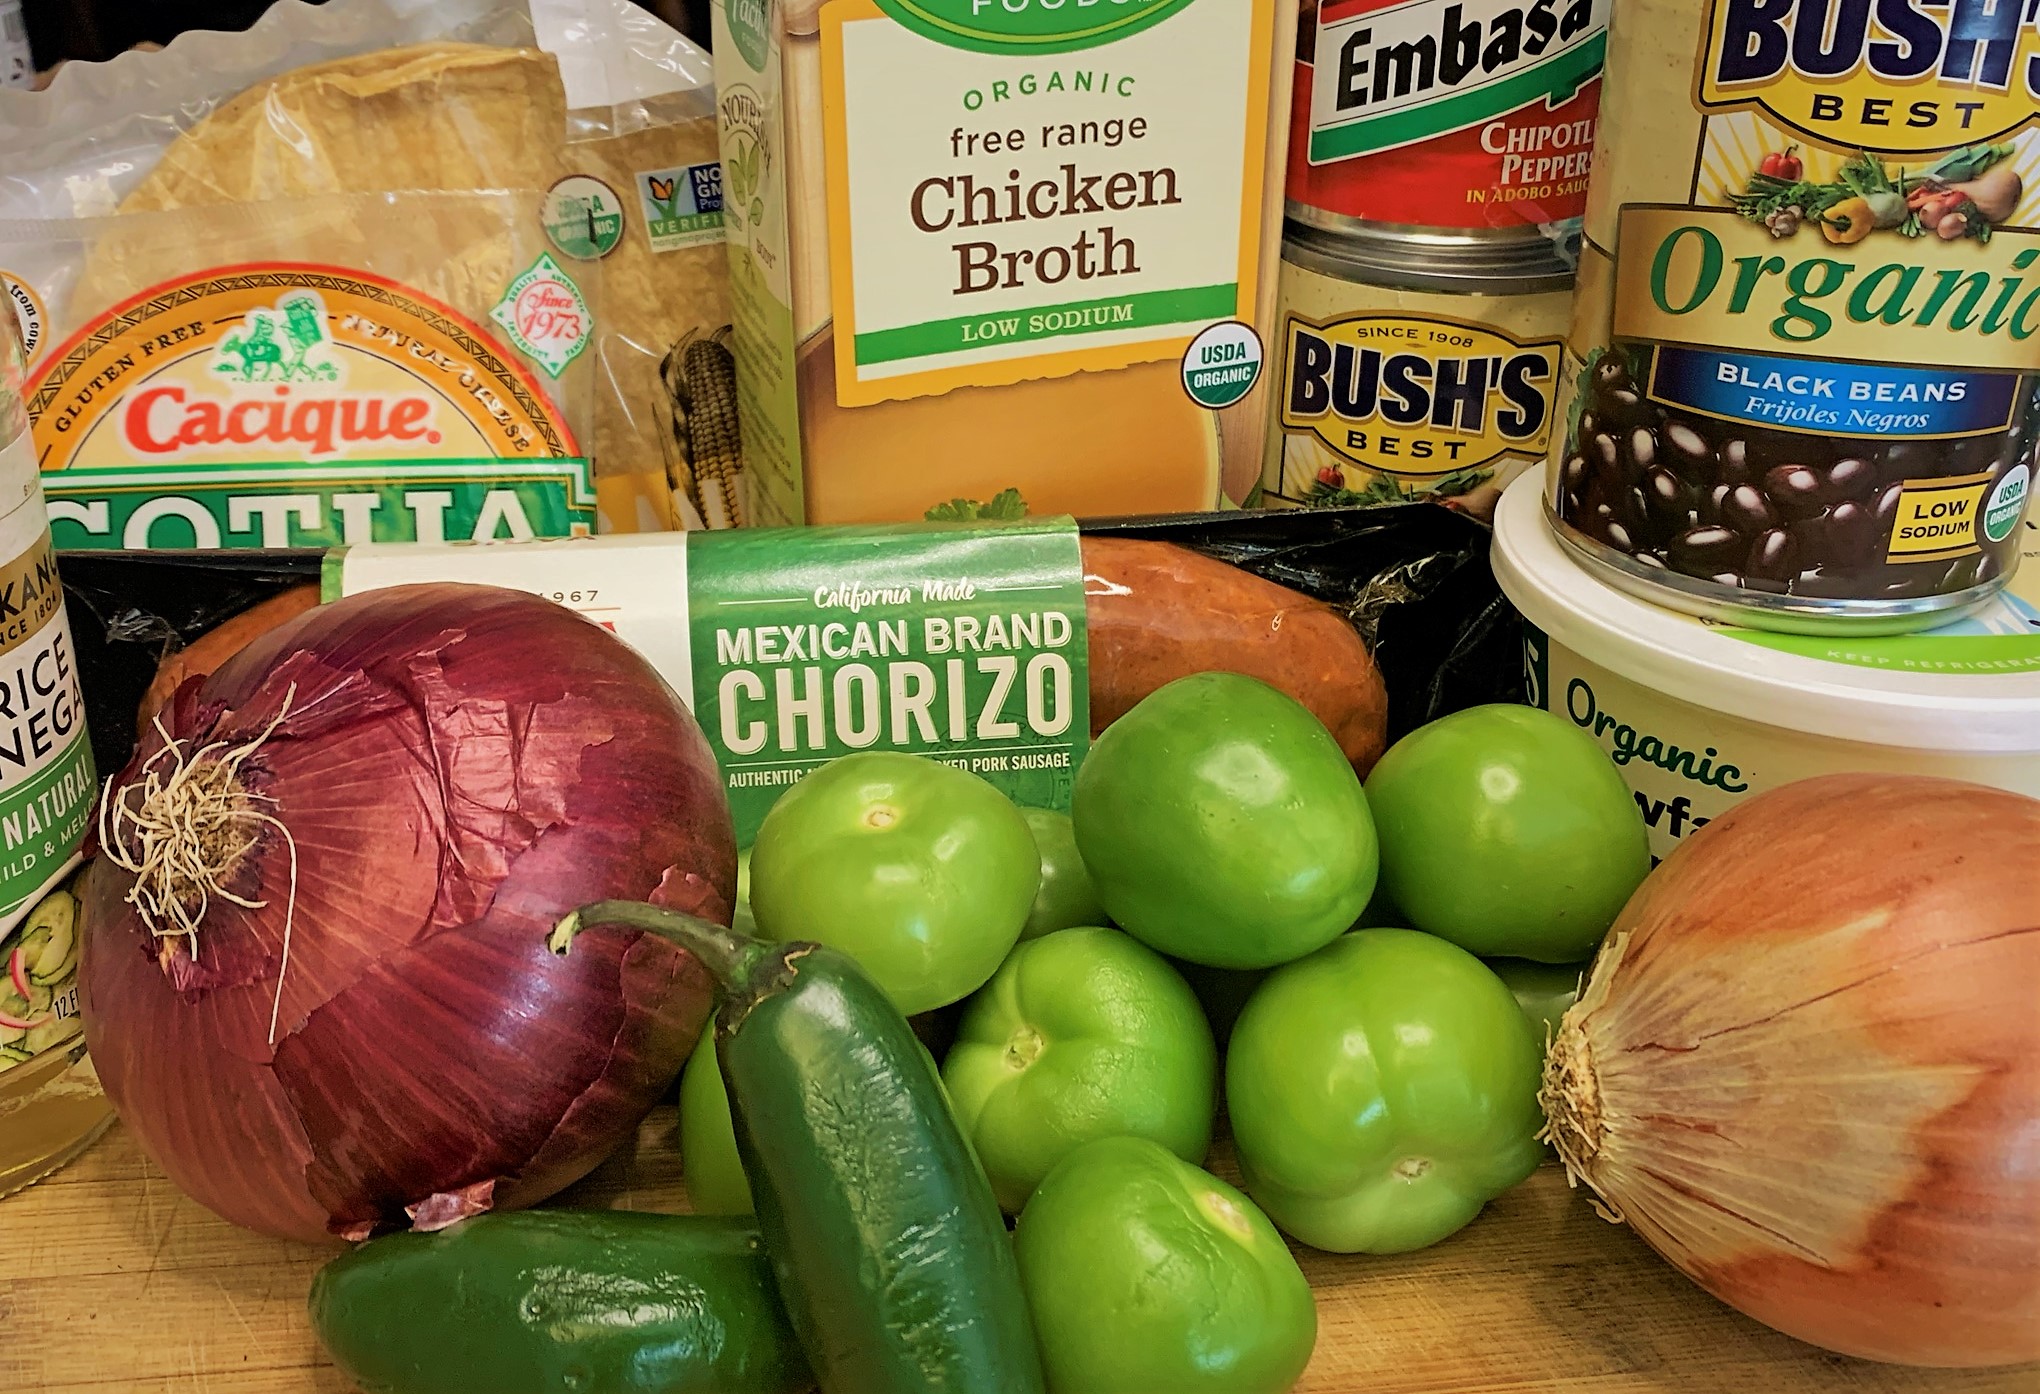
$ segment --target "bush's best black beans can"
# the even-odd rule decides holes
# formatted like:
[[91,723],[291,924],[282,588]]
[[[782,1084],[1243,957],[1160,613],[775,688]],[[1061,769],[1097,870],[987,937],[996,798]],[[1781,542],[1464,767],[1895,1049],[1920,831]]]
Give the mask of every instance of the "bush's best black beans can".
[[1613,16],[1579,284],[1546,497],[1562,537],[1610,579],[1671,607],[1782,630],[1895,631],[1941,623],[2006,583],[2032,484],[2040,359],[2040,194],[2040,34],[2020,6],[1885,0],[1876,5],[1815,0],[1624,0]]

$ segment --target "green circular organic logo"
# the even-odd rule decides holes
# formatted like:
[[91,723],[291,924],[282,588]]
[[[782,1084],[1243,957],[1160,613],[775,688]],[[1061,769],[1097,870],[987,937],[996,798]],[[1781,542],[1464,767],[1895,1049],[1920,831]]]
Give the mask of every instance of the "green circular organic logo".
[[1228,407],[1243,399],[1259,379],[1264,359],[1263,345],[1254,328],[1238,321],[1222,321],[1206,328],[1191,341],[1181,362],[1182,381],[1188,395],[1201,406],[1213,409]]
[[2022,463],[2010,470],[1998,483],[1986,502],[1983,518],[1983,533],[1990,542],[2000,542],[2010,535],[2024,514],[2030,478],[2028,467]]
[[1115,41],[1150,27],[1188,6],[1192,0],[875,0],[883,12],[912,31],[946,46],[988,53],[1054,53],[1079,50]]
[[727,0],[724,8],[726,25],[739,53],[752,71],[761,73],[766,65],[768,53],[768,10],[771,0]]
[[597,260],[608,255],[621,242],[624,226],[623,200],[608,185],[591,176],[573,175],[559,181],[548,191],[541,213],[542,225],[554,247],[568,257],[580,260]]

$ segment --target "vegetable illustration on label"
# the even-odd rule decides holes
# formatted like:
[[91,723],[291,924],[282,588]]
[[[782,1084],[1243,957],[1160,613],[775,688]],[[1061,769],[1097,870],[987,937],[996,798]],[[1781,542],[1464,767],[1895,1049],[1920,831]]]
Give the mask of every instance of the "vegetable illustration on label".
[[58,887],[39,899],[14,931],[0,935],[0,1073],[30,1061],[46,1051],[73,1041],[82,1033],[76,980],[78,971],[77,900],[67,889]]

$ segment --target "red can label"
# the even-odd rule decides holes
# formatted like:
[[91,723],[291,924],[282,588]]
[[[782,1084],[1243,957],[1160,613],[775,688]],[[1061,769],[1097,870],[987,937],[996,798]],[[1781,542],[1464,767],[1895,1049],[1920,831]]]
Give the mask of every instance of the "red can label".
[[1611,0],[1329,0],[1303,17],[1293,110],[1287,196],[1290,202],[1343,218],[1448,228],[1502,228],[1553,223],[1583,215]]

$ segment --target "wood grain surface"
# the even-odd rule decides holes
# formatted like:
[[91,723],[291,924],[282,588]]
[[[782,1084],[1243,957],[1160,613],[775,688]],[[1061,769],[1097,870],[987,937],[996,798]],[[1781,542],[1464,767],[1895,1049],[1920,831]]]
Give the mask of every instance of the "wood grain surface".
[[[1423,1253],[1389,1260],[1304,1253],[1304,1266],[1318,1292],[1322,1327],[1316,1357],[1299,1390],[1314,1394],[1646,1394],[2036,1394],[2040,1368],[1965,1373],[1906,1370],[1833,1357],[1768,1331],[1706,1297],[1653,1255],[1629,1231],[1600,1220],[1549,1166],[1454,1238]],[[23,1394],[352,1394],[353,1386],[325,1363],[309,1334],[302,1306],[309,1279],[329,1252],[255,1236],[226,1225],[178,1194],[118,1126],[77,1163],[0,1204],[0,1389]],[[684,1209],[670,1106],[648,1119],[635,1143],[564,1197],[562,1203],[646,1210]]]

